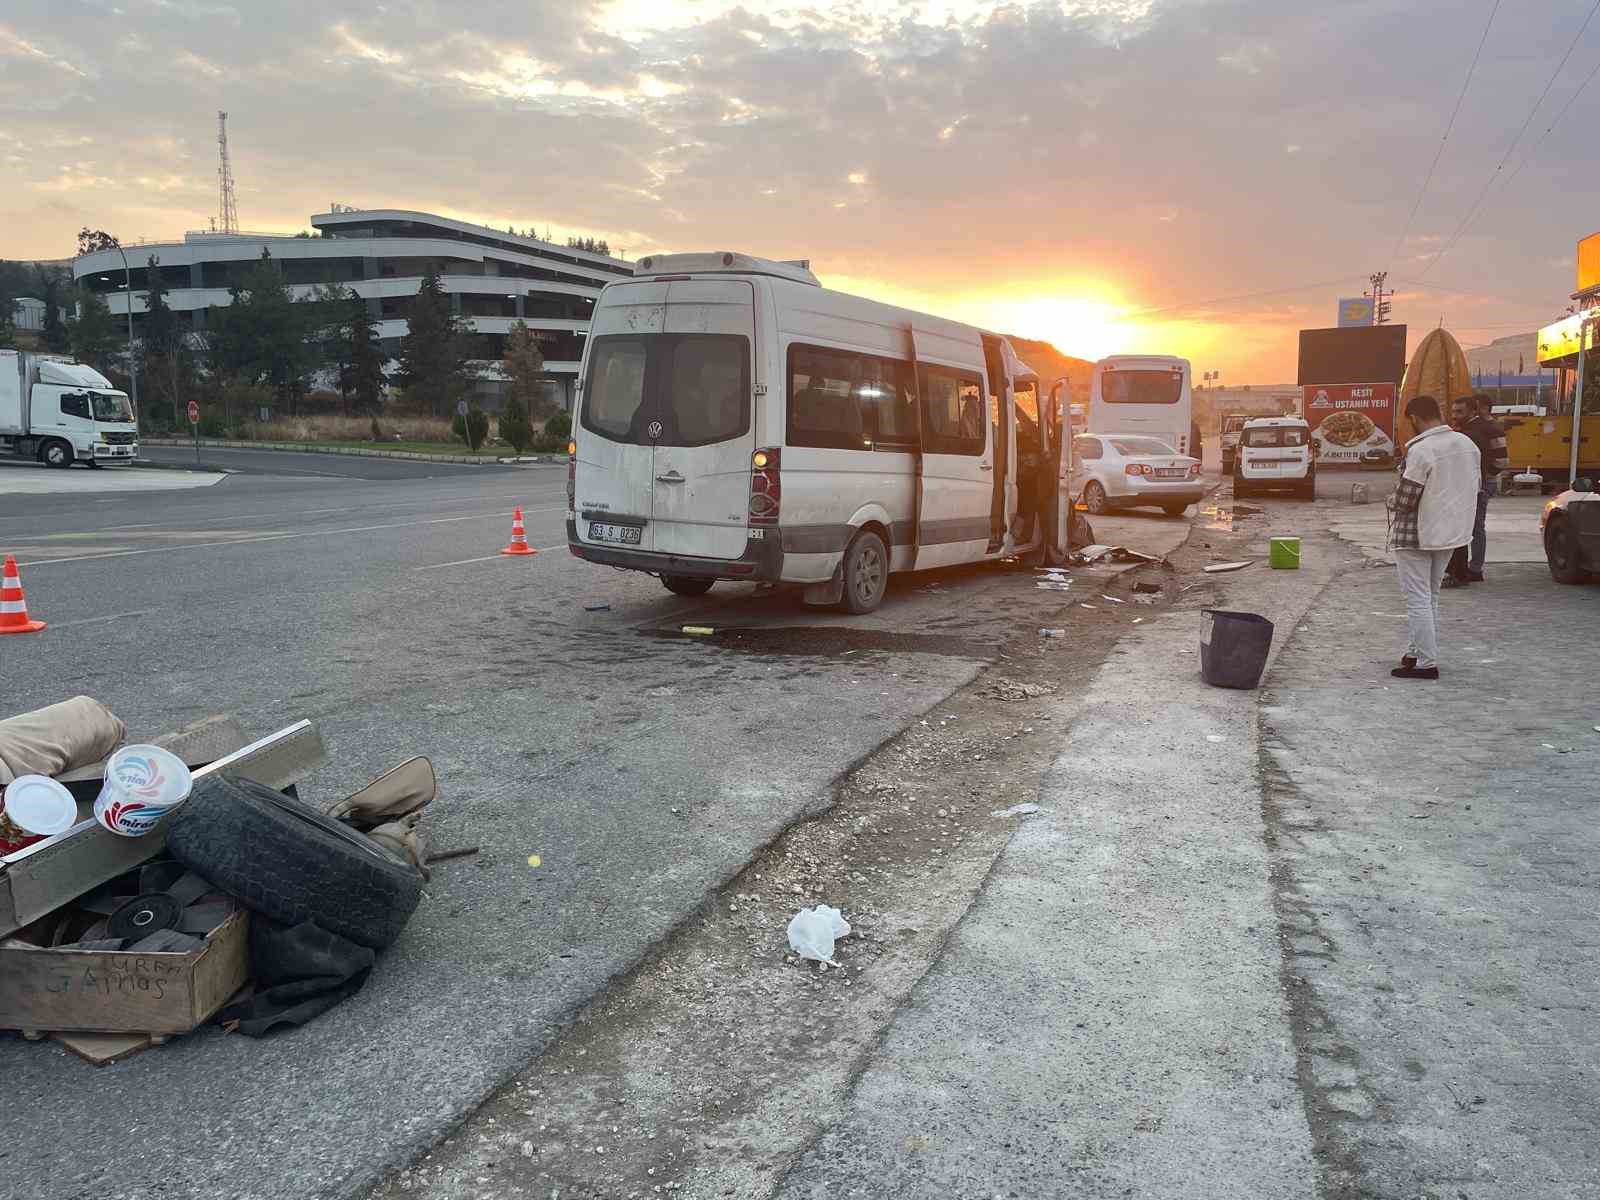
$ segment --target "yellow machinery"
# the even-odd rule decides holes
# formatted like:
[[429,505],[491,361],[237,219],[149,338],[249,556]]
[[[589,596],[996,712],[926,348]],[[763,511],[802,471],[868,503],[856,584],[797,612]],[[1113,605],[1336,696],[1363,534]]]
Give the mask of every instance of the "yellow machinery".
[[[1553,401],[1537,412],[1496,414],[1506,431],[1509,466],[1516,473],[1530,469],[1545,477],[1546,482],[1565,486],[1572,474],[1600,476],[1600,356],[1595,353],[1600,317],[1600,308],[1590,308],[1541,329],[1538,335],[1538,366],[1558,372]],[[1578,453],[1574,459],[1572,439],[1580,360],[1585,374],[1579,421]]]

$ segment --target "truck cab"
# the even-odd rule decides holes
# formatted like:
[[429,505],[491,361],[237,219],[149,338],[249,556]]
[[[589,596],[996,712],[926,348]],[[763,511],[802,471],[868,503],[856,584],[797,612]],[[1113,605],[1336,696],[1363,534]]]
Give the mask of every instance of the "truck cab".
[[0,350],[0,449],[63,469],[80,460],[96,467],[106,463],[131,462],[138,457],[138,436],[135,415],[128,397],[92,367],[61,357]]

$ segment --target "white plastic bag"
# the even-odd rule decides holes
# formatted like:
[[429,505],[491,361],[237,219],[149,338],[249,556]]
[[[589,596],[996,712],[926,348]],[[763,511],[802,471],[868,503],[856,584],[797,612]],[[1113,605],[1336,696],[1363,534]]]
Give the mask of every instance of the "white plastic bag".
[[802,958],[837,966],[833,956],[836,939],[849,935],[851,928],[838,909],[825,905],[818,905],[814,908],[802,909],[790,920],[787,929],[789,945],[794,952]]

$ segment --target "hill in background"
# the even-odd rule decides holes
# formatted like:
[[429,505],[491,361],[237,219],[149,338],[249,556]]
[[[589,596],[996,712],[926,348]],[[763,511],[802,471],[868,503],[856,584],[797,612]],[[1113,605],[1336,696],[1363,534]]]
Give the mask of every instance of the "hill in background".
[[1071,399],[1076,402],[1086,401],[1093,365],[1091,361],[1064,355],[1049,343],[1010,335],[1005,336],[1021,359],[1039,375],[1041,396],[1047,396],[1050,388],[1057,379],[1065,377],[1070,381]]

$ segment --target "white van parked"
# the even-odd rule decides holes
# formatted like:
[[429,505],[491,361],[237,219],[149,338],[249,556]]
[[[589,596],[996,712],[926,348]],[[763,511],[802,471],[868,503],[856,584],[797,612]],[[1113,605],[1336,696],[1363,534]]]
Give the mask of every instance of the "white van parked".
[[569,465],[567,538],[572,554],[591,562],[649,572],[677,595],[702,595],[719,579],[806,584],[806,599],[868,613],[882,601],[889,574],[1018,555],[1064,559],[1072,516],[1065,483],[1071,463],[1053,413],[1041,411],[1038,380],[1002,338],[963,324],[824,289],[806,266],[729,253],[692,253],[644,257],[633,280],[607,284],[596,303],[580,376]]
[[1249,419],[1242,428],[1233,471],[1235,497],[1243,497],[1271,489],[1289,489],[1300,499],[1315,499],[1315,453],[1308,423],[1301,417],[1280,417]]

